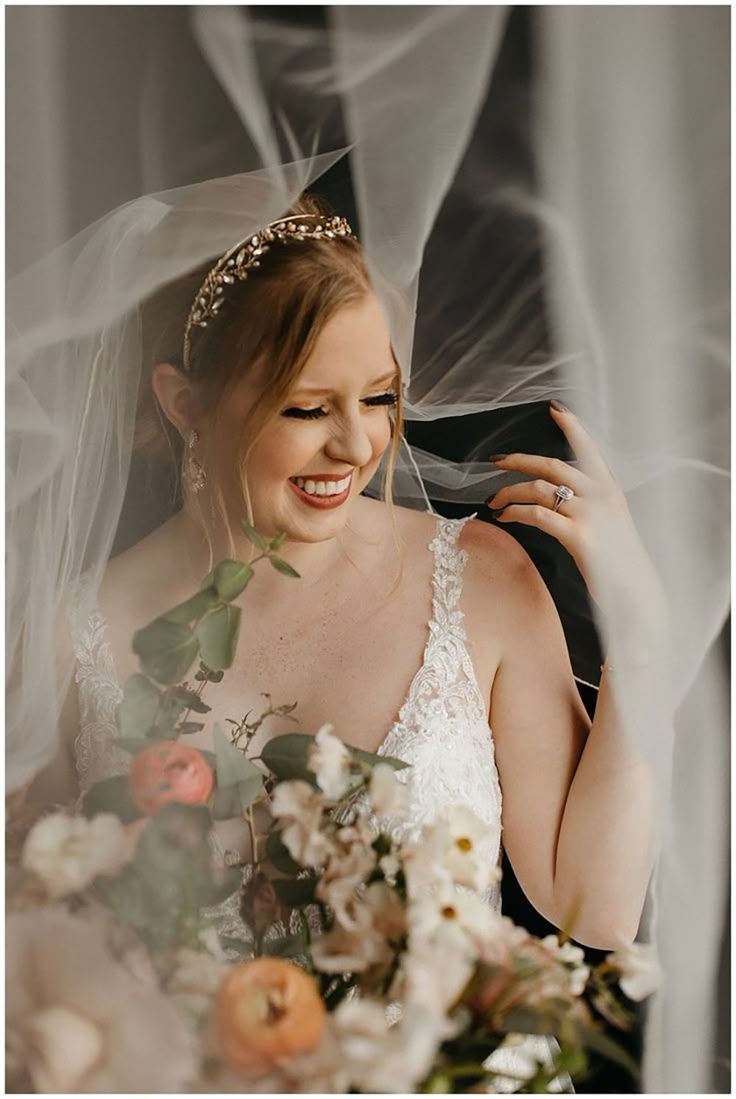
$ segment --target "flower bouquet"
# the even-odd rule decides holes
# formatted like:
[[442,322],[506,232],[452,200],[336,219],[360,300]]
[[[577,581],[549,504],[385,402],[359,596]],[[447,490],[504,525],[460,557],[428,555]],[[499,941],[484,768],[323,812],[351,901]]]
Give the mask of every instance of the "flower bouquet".
[[[242,613],[234,601],[252,580],[262,559],[287,576],[299,575],[277,554],[285,536],[268,541],[245,522],[242,526],[260,553],[253,562],[223,561],[204,579],[200,591],[135,634],[133,645],[142,669],[127,681],[118,714],[118,745],[131,753],[130,772],[93,785],[75,810],[29,814],[17,796],[9,808],[7,952],[7,1084],[9,1091],[122,1092],[429,1092],[558,1091],[586,1072],[591,1052],[615,1059],[636,1074],[636,1067],[604,1031],[599,1016],[621,1029],[633,1023],[631,1000],[641,999],[657,985],[657,967],[644,946],[625,944],[596,968],[586,966],[582,949],[556,935],[536,939],[487,903],[499,873],[477,856],[483,825],[462,806],[413,831],[405,822],[410,771],[402,761],[350,748],[326,725],[313,736],[290,732],[272,735],[255,755],[253,741],[265,722],[289,720],[295,705],[268,706],[256,720],[232,720],[229,732],[215,726],[213,752],[191,746],[187,739],[203,729],[204,693],[233,664]],[[247,850],[222,849],[216,823],[235,818],[247,823]]]

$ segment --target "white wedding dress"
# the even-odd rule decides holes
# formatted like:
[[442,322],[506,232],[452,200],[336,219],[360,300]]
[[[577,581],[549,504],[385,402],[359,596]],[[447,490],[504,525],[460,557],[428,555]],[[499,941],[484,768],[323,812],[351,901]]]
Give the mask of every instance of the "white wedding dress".
[[[436,533],[428,545],[434,557],[432,609],[423,659],[397,717],[377,752],[396,757],[410,764],[410,803],[408,821],[394,829],[402,835],[413,835],[445,808],[461,804],[473,811],[486,825],[483,856],[495,864],[501,860],[501,818],[502,798],[486,704],[478,685],[467,644],[460,598],[467,553],[456,544],[465,519],[454,520],[437,517]],[[83,580],[74,589],[70,604],[70,622],[82,723],[74,748],[81,793],[96,782],[127,771],[131,756],[116,747],[115,711],[122,698],[106,633],[106,622]],[[522,1043],[493,1053],[492,1067],[512,1075],[532,1072],[535,1057],[549,1063],[549,1044],[546,1038],[525,1038]],[[237,921],[237,907],[226,902],[220,913],[226,934],[233,932]],[[485,897],[494,910],[501,911],[500,885],[494,884]],[[562,1079],[558,1090],[572,1090],[568,1077]]]

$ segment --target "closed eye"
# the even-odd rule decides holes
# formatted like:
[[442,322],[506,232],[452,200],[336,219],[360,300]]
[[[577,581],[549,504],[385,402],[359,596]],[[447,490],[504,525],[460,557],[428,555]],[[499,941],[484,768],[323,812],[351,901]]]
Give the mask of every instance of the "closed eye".
[[[304,419],[318,419],[328,414],[322,407],[312,409],[290,408],[283,410],[282,415],[295,418]],[[375,396],[363,399],[362,403],[369,407],[394,406],[397,404],[398,397],[395,391],[390,391]]]

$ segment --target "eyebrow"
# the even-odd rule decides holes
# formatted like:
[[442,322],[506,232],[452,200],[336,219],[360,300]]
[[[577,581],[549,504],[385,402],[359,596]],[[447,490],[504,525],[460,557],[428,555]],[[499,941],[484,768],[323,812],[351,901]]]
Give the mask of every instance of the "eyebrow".
[[[300,387],[292,393],[293,397],[299,394],[312,395],[324,395],[333,391],[330,387],[324,388],[304,387]],[[369,387],[377,386],[392,381],[398,377],[398,371],[394,370],[369,383]]]

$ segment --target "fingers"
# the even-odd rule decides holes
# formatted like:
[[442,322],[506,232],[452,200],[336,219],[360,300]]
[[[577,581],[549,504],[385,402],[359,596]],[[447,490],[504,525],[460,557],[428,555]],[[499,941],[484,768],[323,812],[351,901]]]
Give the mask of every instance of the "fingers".
[[593,486],[589,477],[579,469],[557,458],[521,453],[515,453],[496,458],[494,462],[501,469],[520,472],[555,485],[564,484],[571,488],[579,496],[589,495]]
[[[534,481],[522,482],[505,486],[490,499],[486,502],[488,506],[494,509],[504,508],[512,504],[539,504],[548,509],[552,509],[557,501],[555,485],[543,480],[539,479]],[[564,515],[571,517],[580,511],[580,499],[577,495],[563,501],[558,509]]]
[[556,408],[554,404],[550,404],[550,414],[563,432],[575,453],[581,473],[604,487],[609,487],[615,483],[613,476],[595,442],[576,416],[568,409],[563,406]]
[[502,514],[497,517],[497,522],[518,522],[524,525],[534,526],[556,538],[568,551],[572,552],[571,546],[574,539],[575,524],[572,519],[539,504],[513,504],[506,507]]

